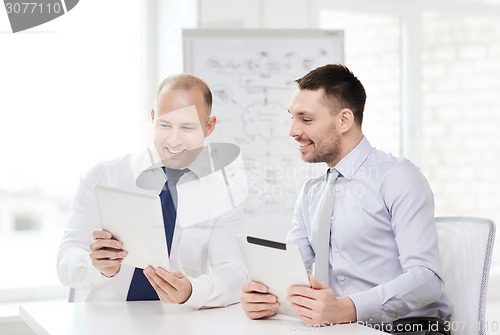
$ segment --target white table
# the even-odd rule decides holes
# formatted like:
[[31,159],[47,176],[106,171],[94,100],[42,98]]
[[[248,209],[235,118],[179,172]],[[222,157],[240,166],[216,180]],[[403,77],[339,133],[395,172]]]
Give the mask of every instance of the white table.
[[277,316],[264,320],[250,320],[244,314],[238,304],[225,308],[195,310],[179,305],[167,305],[155,300],[154,302],[119,302],[97,303],[77,303],[57,302],[24,304],[20,306],[20,317],[39,335],[75,335],[146,334],[150,335],[159,334],[205,335],[203,334],[232,335],[245,334],[249,335],[260,334],[273,335],[306,333],[307,334],[325,333],[343,335],[375,335],[386,334],[358,324],[337,325],[319,328],[314,328],[307,326],[299,320],[285,316]]

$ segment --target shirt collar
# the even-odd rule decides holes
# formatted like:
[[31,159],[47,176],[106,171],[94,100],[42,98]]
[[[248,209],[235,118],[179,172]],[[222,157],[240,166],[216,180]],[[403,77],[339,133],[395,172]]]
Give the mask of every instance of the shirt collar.
[[359,144],[344,157],[335,167],[340,174],[348,180],[352,178],[356,172],[367,158],[371,152],[373,148],[366,137],[364,135]]

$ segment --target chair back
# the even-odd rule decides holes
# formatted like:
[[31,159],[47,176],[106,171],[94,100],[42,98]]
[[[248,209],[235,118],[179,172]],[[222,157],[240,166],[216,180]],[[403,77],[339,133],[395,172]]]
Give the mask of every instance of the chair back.
[[454,310],[451,321],[450,326],[453,335],[486,335],[485,318],[486,296],[495,232],[495,225],[493,221],[484,218],[468,217],[436,217],[436,223],[438,234],[438,241],[442,266],[442,275],[445,285],[445,293],[454,305]]

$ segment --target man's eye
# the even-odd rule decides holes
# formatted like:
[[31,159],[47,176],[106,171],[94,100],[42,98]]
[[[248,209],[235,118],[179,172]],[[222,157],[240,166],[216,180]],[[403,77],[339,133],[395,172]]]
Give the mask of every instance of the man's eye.
[[182,127],[182,130],[189,132],[193,131],[196,129],[192,127]]
[[170,124],[160,123],[159,122],[159,127],[164,129],[168,129],[172,127],[171,126]]
[[304,118],[302,119],[304,123],[305,122],[308,123],[306,122],[311,122],[312,120],[313,119]]

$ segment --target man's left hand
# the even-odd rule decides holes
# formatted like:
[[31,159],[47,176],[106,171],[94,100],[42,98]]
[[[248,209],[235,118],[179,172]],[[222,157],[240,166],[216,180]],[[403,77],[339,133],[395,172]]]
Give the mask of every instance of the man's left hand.
[[160,300],[165,303],[176,303],[181,304],[185,302],[190,298],[192,291],[192,286],[190,280],[185,275],[180,272],[169,272],[161,268],[154,269],[149,267],[144,270],[145,277],[146,276],[158,295]]
[[337,297],[331,288],[327,285],[318,281],[314,276],[310,276],[310,281],[311,287],[301,286],[291,286],[288,290],[288,299],[297,313],[299,318],[305,323],[311,325],[317,325],[324,326],[333,324],[353,322],[356,321],[356,310],[352,300],[348,297]]

